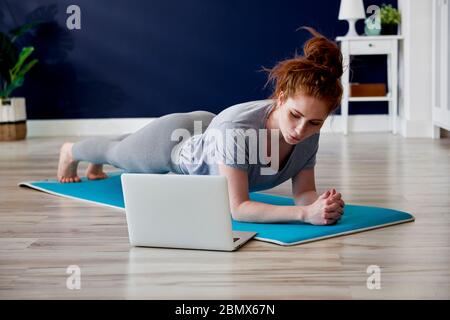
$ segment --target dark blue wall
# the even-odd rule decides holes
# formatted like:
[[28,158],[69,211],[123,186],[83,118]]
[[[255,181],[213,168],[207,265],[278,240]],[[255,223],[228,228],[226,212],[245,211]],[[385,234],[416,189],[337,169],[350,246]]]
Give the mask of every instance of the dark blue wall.
[[[314,27],[332,39],[347,32],[347,22],[337,20],[340,1],[321,0],[311,1],[289,0],[45,0],[0,0],[0,29],[4,31],[19,24],[36,19],[46,21],[35,33],[22,39],[21,43],[34,46],[39,63],[26,79],[25,86],[14,93],[27,97],[27,111],[30,119],[112,118],[117,117],[153,117],[175,112],[182,112],[201,109],[218,113],[226,107],[240,102],[266,98],[270,93],[270,87],[263,89],[267,74],[259,71],[262,66],[271,67],[278,61],[292,56],[295,51],[301,52],[302,45],[309,36],[305,31],[295,31],[299,26],[306,25]],[[368,82],[386,81],[385,57],[357,58],[353,66],[353,81]],[[66,25],[66,9],[71,3],[81,7],[81,30],[67,30]],[[350,113],[387,113],[386,103],[359,103],[350,105]],[[366,1],[364,5],[387,3],[396,5],[396,1]],[[360,34],[363,30],[363,23],[361,19],[357,26]]]

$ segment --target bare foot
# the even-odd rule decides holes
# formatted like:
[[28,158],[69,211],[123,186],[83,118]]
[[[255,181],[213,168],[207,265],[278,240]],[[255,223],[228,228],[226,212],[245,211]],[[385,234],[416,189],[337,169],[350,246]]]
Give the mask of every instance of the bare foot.
[[73,143],[65,142],[61,148],[57,175],[58,181],[64,183],[79,182],[82,180],[78,177],[77,173],[78,161],[74,161],[72,155],[72,149]]
[[108,177],[106,173],[103,170],[103,165],[101,164],[96,164],[90,163],[86,171],[86,177],[90,180],[95,180],[104,179]]

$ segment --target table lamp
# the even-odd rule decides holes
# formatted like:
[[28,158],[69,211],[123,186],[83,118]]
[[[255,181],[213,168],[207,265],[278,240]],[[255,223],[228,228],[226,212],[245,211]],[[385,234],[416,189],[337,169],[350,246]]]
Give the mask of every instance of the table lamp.
[[346,37],[353,36],[358,36],[355,28],[355,24],[357,20],[365,18],[365,13],[364,9],[363,0],[341,0],[340,5],[339,15],[338,20],[347,20],[349,25],[349,29],[347,34],[345,35]]

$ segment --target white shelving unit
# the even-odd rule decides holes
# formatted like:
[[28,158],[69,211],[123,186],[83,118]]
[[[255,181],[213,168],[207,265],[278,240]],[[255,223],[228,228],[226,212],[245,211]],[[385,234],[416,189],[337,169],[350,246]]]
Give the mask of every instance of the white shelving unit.
[[[344,72],[342,78],[342,82],[344,90],[341,105],[341,113],[343,125],[343,131],[346,136],[348,133],[348,106],[349,102],[385,101],[389,102],[390,129],[395,135],[397,131],[398,97],[398,42],[403,36],[395,35],[393,36],[367,36],[345,37],[337,37],[336,40],[340,42],[344,61]],[[353,55],[381,55],[387,55],[388,83],[388,92],[386,96],[382,97],[349,97],[350,87],[349,79],[350,63],[350,57]]]

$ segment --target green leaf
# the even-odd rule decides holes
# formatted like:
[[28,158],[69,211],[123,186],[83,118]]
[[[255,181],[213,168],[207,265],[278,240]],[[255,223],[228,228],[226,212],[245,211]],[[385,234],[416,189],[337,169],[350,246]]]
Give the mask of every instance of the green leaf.
[[41,23],[39,22],[31,22],[18,27],[13,29],[9,31],[9,33],[12,37],[11,41],[13,42],[26,33]]
[[24,75],[39,61],[36,59],[34,59],[29,62],[25,64],[26,59],[31,55],[34,50],[34,47],[24,47],[21,52],[17,61],[13,68],[9,70],[9,75],[10,81],[6,85],[3,91],[1,91],[1,96],[5,97],[9,97],[14,90],[22,86],[24,82]]
[[13,78],[19,71],[22,67],[22,66],[25,61],[31,54],[34,50],[34,48],[32,47],[24,47],[20,53],[19,56],[19,58],[16,64],[10,72],[11,78]]
[[38,59],[34,59],[27,64],[19,71],[18,76],[20,77],[24,77],[27,72],[38,62]]
[[17,78],[6,86],[5,90],[2,91],[0,95],[4,98],[8,98],[14,90],[22,86],[24,81],[24,79],[23,77],[19,77]]

